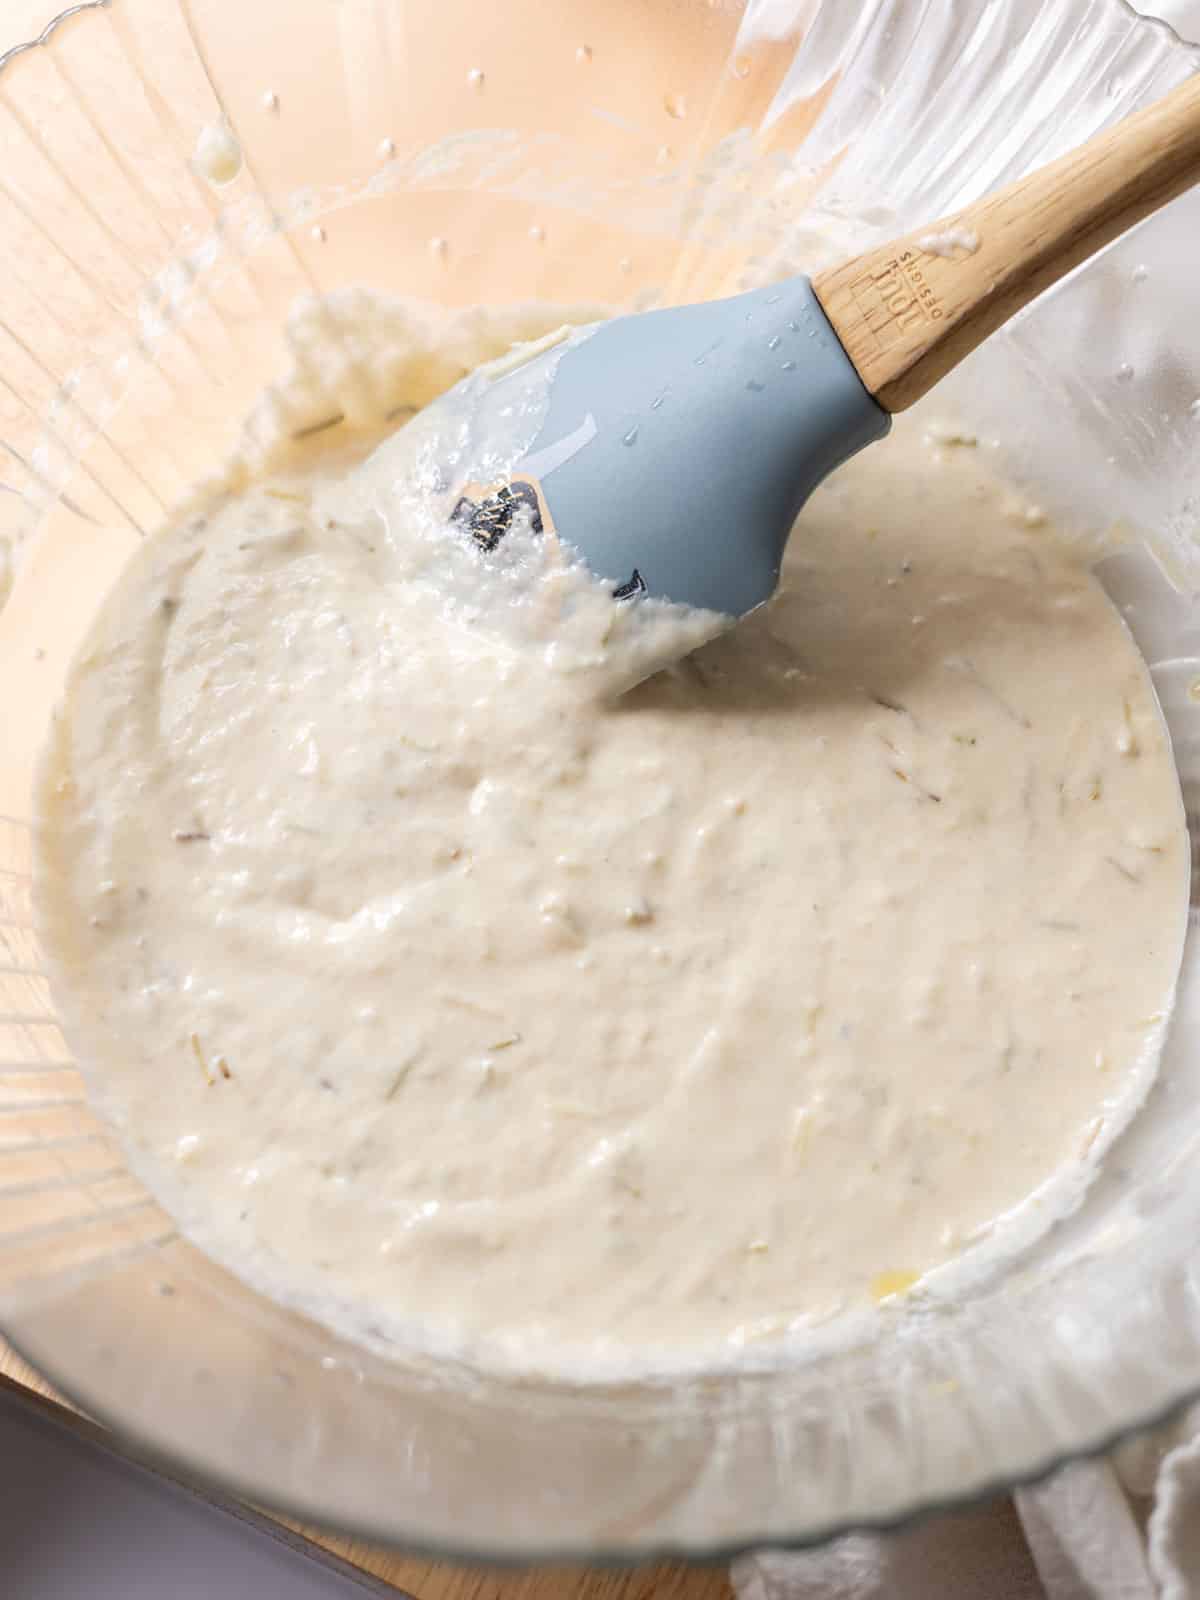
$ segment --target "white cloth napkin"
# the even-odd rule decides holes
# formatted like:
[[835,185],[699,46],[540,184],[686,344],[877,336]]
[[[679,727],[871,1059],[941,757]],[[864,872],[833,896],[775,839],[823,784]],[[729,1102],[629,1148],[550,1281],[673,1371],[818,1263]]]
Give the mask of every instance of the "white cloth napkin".
[[963,1512],[928,1519],[891,1535],[854,1534],[807,1552],[763,1552],[738,1559],[731,1575],[739,1600],[1200,1600],[1200,1405],[1176,1422],[1123,1446],[1108,1458],[1070,1464],[1041,1484]]
[[[853,1534],[806,1553],[762,1552],[737,1559],[730,1574],[739,1600],[1200,1600],[1200,1408],[1199,1404],[1178,1421],[1123,1446],[1108,1458],[1069,1464],[1041,1484],[963,1512],[924,1520],[910,1529],[889,1535]],[[1137,9],[1169,20],[1186,39],[1200,40],[1200,0],[1143,0]]]

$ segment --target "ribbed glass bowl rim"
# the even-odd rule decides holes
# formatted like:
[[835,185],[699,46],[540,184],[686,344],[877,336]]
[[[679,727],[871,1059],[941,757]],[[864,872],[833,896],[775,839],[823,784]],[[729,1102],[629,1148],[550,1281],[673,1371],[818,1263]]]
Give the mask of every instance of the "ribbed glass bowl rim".
[[[476,1561],[502,1568],[581,1561],[609,1568],[675,1559],[698,1563],[725,1562],[755,1550],[810,1550],[851,1533],[894,1533],[939,1515],[969,1509],[1003,1493],[1042,1482],[1068,1463],[1099,1458],[1142,1432],[1170,1422],[1200,1398],[1200,1375],[1162,1403],[1110,1428],[1088,1444],[1050,1453],[1024,1471],[997,1472],[962,1492],[926,1495],[902,1510],[882,1516],[854,1516],[794,1535],[774,1533],[682,1545],[671,1541],[636,1547],[543,1544],[524,1554],[472,1544],[470,1540],[423,1541],[418,1533],[404,1537],[404,1552],[453,1562]],[[68,1402],[131,1443],[132,1450],[169,1471],[181,1469],[199,1478],[208,1476],[189,1465],[185,1451],[165,1462],[160,1449],[139,1450],[139,1441],[121,1418],[81,1393],[75,1380],[60,1377],[53,1364],[39,1357],[35,1368]],[[1187,40],[1169,20],[1142,12],[1129,0],[1086,0],[1093,10],[1126,18],[1131,28],[1154,32],[1166,40],[1170,50],[1200,62],[1200,44]],[[110,10],[114,0],[80,0],[53,15],[36,35],[0,49],[0,75],[20,56],[49,44],[61,27],[85,15]],[[336,1527],[350,1535],[378,1541],[379,1530],[369,1525],[352,1526],[340,1518]],[[10,1347],[33,1368],[34,1364],[8,1331],[0,1328]],[[223,1493],[237,1492],[216,1481]],[[282,1501],[278,1508],[287,1515],[289,1508]]]

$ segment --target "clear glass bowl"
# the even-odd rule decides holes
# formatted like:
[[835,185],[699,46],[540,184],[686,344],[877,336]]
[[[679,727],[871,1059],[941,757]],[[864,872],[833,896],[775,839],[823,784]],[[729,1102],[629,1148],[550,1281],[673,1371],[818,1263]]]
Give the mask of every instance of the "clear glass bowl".
[[[18,1346],[83,1405],[163,1453],[258,1500],[406,1545],[511,1557],[624,1557],[806,1541],[964,1498],[1104,1444],[1200,1390],[1199,1176],[1200,939],[1192,933],[1160,1084],[1076,1217],[953,1306],[915,1298],[885,1311],[857,1345],[752,1361],[736,1374],[568,1387],[371,1354],[261,1299],[181,1240],[90,1111],[57,1024],[30,916],[29,774],[71,647],[131,546],[227,448],[254,398],[288,368],[303,378],[306,352],[283,337],[284,316],[298,296],[358,284],[447,306],[532,297],[629,305],[710,293],[805,264],[819,223],[849,247],[938,216],[1068,147],[1197,70],[1197,53],[1117,0],[751,0],[564,0],[488,7],[462,0],[96,0],[0,65],[4,229],[0,239],[0,527],[15,573],[0,637],[0,1319]],[[937,405],[1001,447],[1045,502],[1086,530],[1123,520],[1137,536],[1102,569],[1154,667],[1190,804],[1200,810],[1200,635],[1193,525],[1200,467],[1200,326],[1193,303],[1198,203],[1186,199],[1062,285],[966,366]],[[199,130],[224,117],[245,155],[239,176],[218,192],[191,165]],[[288,421],[298,427],[348,408],[353,372],[387,355],[346,348],[345,385],[312,386]]]

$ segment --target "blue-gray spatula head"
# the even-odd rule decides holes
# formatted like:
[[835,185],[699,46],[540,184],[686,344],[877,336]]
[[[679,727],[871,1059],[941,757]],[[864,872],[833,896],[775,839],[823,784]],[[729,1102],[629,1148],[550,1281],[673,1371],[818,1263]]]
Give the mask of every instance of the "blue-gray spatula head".
[[[891,419],[864,388],[806,279],[718,301],[620,318],[573,337],[496,376],[474,378],[470,428],[474,482],[456,482],[455,516],[485,549],[500,539],[513,512],[523,504],[622,597],[643,594],[739,617],[767,599],[776,586],[785,545],[794,520],[811,491],[840,463],[887,432]],[[479,464],[491,457],[493,477],[478,482]],[[518,441],[505,461],[505,441]],[[442,474],[454,483],[454,462]]]

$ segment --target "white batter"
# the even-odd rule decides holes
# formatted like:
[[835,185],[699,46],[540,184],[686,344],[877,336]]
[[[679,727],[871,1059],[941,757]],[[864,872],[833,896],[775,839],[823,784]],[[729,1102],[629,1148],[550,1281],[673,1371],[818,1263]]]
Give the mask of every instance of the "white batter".
[[1181,953],[1189,854],[1172,755],[1144,666],[1099,586],[964,446],[929,443],[911,420],[816,495],[794,535],[779,597],[730,633],[620,700],[602,691],[639,636],[631,614],[573,576],[544,572],[545,546],[515,535],[481,620],[470,596],[482,563],[422,511],[418,421],[350,474],[318,453],[165,530],[128,569],[76,663],[43,770],[40,838],[41,920],[72,1038],[136,1165],[193,1238],[243,1276],[345,1328],[493,1357],[572,1366],[598,1357],[716,1359],[732,1345],[802,1329],[900,1292],[986,1234],[1001,1244],[1021,1227],[1067,1202],[1147,1088]]

